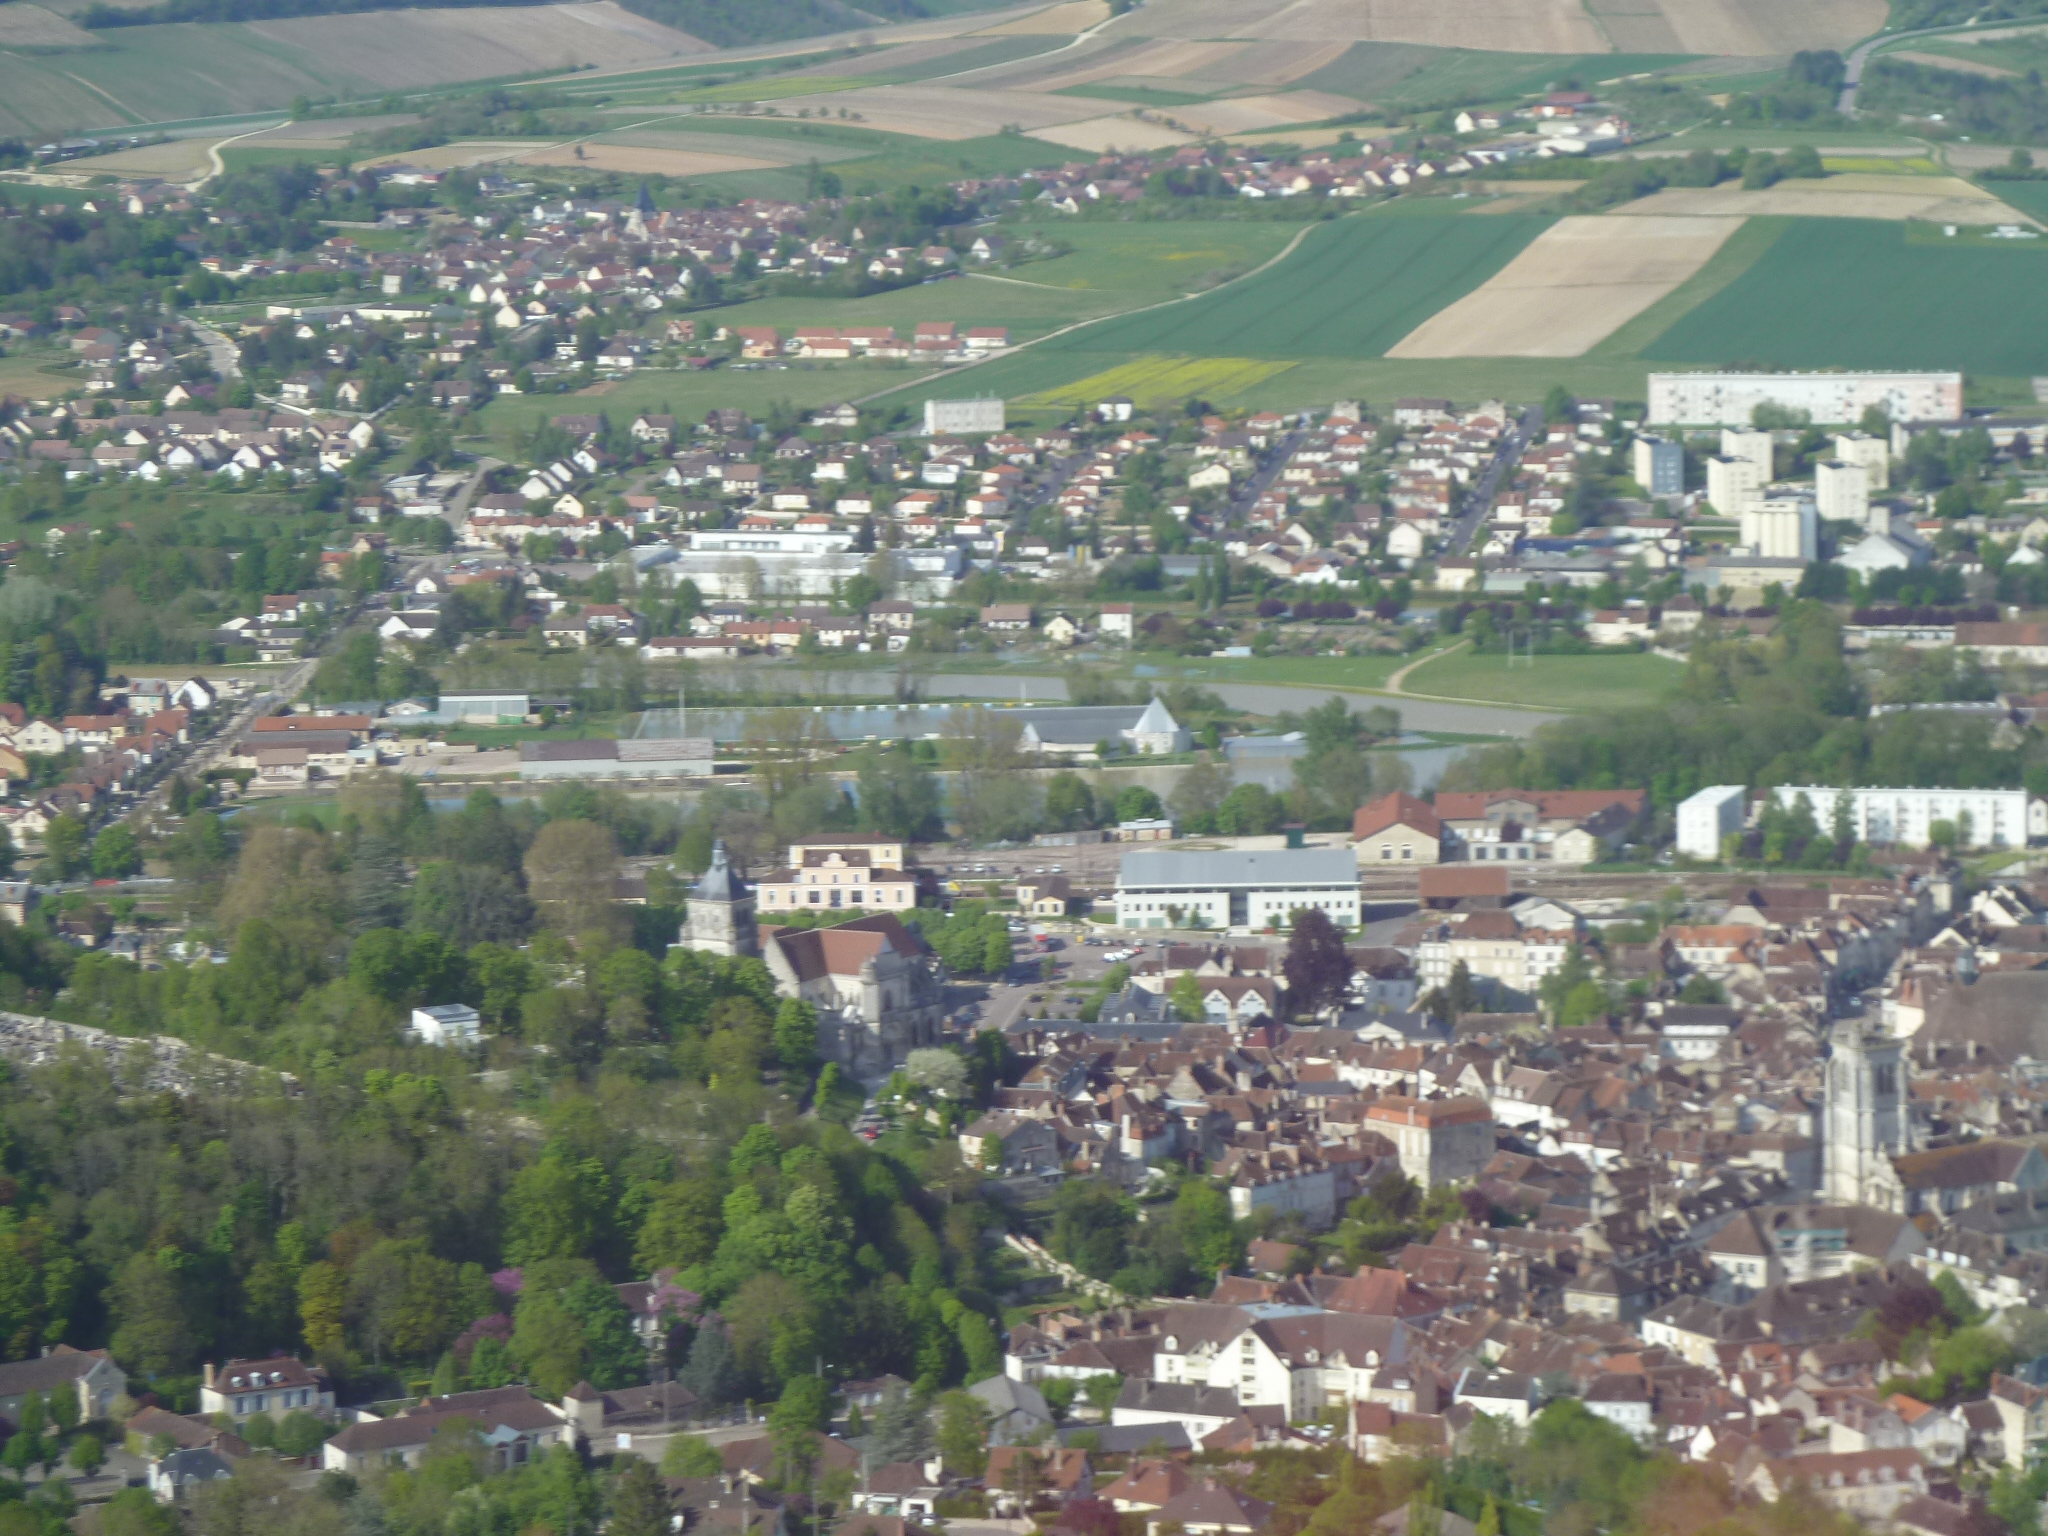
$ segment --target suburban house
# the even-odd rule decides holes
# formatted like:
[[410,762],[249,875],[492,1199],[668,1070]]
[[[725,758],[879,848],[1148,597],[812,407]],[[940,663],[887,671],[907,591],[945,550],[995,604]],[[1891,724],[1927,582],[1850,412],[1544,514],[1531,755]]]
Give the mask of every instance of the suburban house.
[[205,1365],[200,1394],[200,1412],[207,1416],[226,1414],[239,1424],[256,1414],[266,1414],[274,1418],[300,1410],[322,1415],[333,1413],[336,1398],[325,1370],[305,1365],[294,1357],[281,1355],[258,1360],[231,1360],[219,1368],[210,1362]]
[[1396,791],[1360,808],[1355,814],[1353,828],[1356,858],[1362,867],[1390,863],[1435,864],[1439,859],[1444,827],[1433,807],[1407,793]]

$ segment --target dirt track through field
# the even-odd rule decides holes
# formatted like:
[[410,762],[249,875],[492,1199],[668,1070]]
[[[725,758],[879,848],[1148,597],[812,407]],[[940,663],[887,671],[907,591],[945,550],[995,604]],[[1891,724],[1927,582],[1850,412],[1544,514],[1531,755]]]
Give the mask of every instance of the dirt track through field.
[[1433,315],[1388,351],[1389,358],[1526,357],[1577,357],[1693,275],[1743,222],[1740,218],[1645,218],[1626,220],[1584,216],[1563,219],[1539,236],[1500,272],[1457,302]]

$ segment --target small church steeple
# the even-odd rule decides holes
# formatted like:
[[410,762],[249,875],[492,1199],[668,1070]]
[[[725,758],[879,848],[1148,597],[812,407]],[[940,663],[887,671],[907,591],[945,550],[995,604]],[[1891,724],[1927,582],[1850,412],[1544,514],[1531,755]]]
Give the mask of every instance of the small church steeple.
[[710,865],[689,893],[687,916],[678,940],[681,947],[730,956],[758,956],[754,893],[740,872],[733,867],[724,840],[715,840]]

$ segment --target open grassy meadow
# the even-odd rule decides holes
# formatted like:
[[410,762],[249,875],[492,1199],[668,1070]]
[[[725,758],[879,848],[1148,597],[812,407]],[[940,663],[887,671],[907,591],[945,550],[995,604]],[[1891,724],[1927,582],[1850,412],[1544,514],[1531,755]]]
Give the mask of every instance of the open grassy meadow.
[[1409,673],[1402,684],[1406,694],[1584,713],[1646,706],[1665,700],[1677,686],[1682,670],[1678,663],[1647,653],[1535,657],[1533,665],[1519,660],[1511,668],[1505,655],[1457,649],[1426,661]]
[[1653,361],[1704,364],[1743,362],[1787,368],[1959,368],[1972,373],[2015,376],[2048,374],[2048,335],[2023,318],[2036,312],[2048,273],[2048,252],[2025,244],[1944,246],[1910,239],[1905,225],[1871,220],[1789,219],[1767,249],[1733,281],[1682,316],[1640,353]]

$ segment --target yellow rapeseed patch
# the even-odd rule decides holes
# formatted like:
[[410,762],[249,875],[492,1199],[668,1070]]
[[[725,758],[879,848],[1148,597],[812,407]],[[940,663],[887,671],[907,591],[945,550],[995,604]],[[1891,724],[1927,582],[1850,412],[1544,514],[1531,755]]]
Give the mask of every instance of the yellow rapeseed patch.
[[1116,396],[1126,396],[1142,406],[1160,400],[1176,402],[1195,396],[1227,397],[1247,390],[1293,367],[1290,362],[1235,358],[1202,358],[1145,356],[1072,383],[1023,396],[1015,403],[1024,408],[1056,408],[1086,404]]

